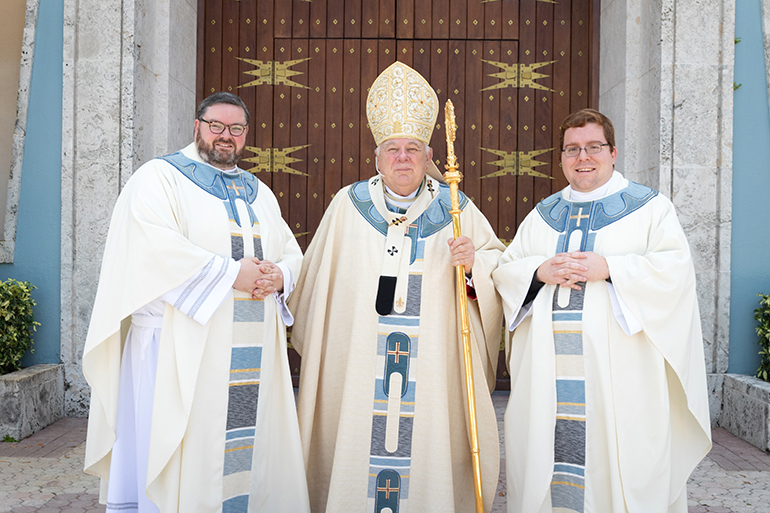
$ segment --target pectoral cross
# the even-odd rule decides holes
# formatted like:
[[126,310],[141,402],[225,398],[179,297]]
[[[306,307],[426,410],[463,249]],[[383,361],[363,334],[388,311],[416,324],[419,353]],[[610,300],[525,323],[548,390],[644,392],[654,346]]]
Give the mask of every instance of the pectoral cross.
[[581,219],[588,219],[590,216],[587,214],[582,216],[582,212],[583,208],[581,207],[578,214],[573,216],[570,216],[569,219],[577,219],[576,227],[580,227]]

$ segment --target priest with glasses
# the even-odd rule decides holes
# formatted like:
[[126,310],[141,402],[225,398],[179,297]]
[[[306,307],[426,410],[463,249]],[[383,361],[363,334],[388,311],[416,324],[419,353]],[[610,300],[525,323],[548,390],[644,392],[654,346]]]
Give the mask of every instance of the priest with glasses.
[[200,103],[194,124],[195,142],[178,152],[147,162],[132,175],[118,198],[107,237],[100,280],[83,357],[83,372],[92,388],[85,462],[86,472],[101,477],[100,501],[107,504],[107,512],[165,513],[306,512],[309,508],[293,392],[286,351],[286,326],[294,321],[286,304],[300,270],[302,254],[271,190],[253,175],[238,168],[248,130],[249,112],[240,97],[224,92],[211,95]]
[[687,513],[686,482],[692,470],[711,448],[710,427],[703,346],[693,263],[688,244],[671,201],[657,191],[626,179],[614,169],[617,152],[611,120],[595,110],[585,109],[569,115],[560,127],[562,168],[570,186],[545,199],[525,218],[492,277],[503,299],[507,328],[513,332],[507,348],[512,386],[505,418],[505,433],[508,509],[509,513],[580,512],[590,513],[625,512]]

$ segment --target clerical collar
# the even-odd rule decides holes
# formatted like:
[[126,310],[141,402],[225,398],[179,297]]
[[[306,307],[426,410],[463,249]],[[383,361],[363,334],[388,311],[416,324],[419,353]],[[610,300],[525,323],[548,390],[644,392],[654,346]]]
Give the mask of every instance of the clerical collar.
[[604,197],[614,192],[612,190],[618,183],[623,181],[623,177],[617,171],[613,171],[611,178],[605,184],[594,190],[587,192],[576,191],[569,186],[569,200],[575,202],[584,202],[593,201]]
[[232,174],[238,174],[239,171],[236,165],[232,168],[227,170],[222,170],[222,169],[215,166],[212,166],[210,163],[206,162],[209,165],[213,167],[219,171],[223,173]]
[[425,177],[419,187],[409,195],[403,196],[398,194],[393,191],[383,182],[385,200],[390,211],[391,207],[398,210],[393,210],[403,214],[415,201],[425,182]]

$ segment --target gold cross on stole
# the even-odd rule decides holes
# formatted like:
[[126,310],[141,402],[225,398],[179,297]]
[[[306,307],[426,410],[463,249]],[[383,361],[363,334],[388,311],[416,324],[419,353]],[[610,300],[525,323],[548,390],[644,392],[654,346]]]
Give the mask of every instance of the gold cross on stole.
[[225,186],[229,189],[232,189],[238,197],[240,196],[239,189],[245,189],[244,187],[235,185],[235,182],[230,182],[233,184],[231,185]]
[[582,215],[582,207],[579,208],[579,212],[577,215],[571,216],[570,215],[569,219],[577,219],[576,227],[580,227],[581,219],[588,219],[590,216],[588,214],[584,215]]

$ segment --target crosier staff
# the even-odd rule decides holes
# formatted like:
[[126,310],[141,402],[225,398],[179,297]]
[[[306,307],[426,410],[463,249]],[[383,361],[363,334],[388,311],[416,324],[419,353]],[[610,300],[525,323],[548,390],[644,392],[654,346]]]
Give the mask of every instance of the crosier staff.
[[[474,480],[476,513],[484,513],[481,477],[480,459],[475,402],[475,392],[471,354],[469,319],[467,301],[466,283],[464,265],[456,265],[457,295],[460,309],[466,388],[470,433],[470,441]],[[450,186],[451,204],[454,238],[458,239],[461,235],[460,214],[458,186],[463,177],[462,173],[458,170],[457,160],[454,151],[454,143],[457,127],[455,120],[454,108],[451,100],[447,100],[445,107],[445,124],[447,143],[447,162],[445,166],[447,171],[443,176],[446,183]]]

